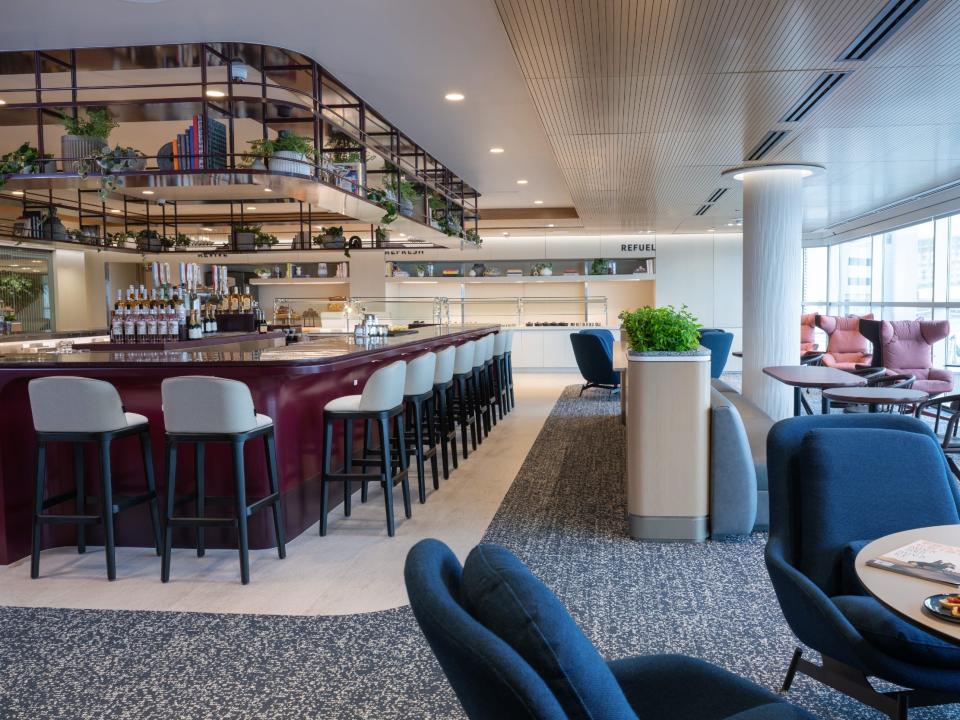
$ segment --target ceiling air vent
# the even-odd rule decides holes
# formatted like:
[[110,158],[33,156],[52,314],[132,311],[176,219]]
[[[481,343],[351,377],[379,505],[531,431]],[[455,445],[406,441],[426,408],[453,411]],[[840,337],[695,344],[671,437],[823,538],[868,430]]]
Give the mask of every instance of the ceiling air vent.
[[806,93],[783,117],[780,121],[786,123],[799,122],[849,74],[844,72],[828,72],[822,74]]
[[728,188],[719,188],[708,198],[707,203],[714,203],[720,199],[726,192]]
[[709,203],[701,206],[695,213],[696,216],[701,216],[708,212],[711,207]]
[[865,60],[899,29],[917,10],[925,4],[926,0],[891,0],[873,19],[837,60]]
[[770,131],[764,137],[758,145],[751,151],[745,160],[752,161],[762,159],[773,147],[785,137],[788,131]]

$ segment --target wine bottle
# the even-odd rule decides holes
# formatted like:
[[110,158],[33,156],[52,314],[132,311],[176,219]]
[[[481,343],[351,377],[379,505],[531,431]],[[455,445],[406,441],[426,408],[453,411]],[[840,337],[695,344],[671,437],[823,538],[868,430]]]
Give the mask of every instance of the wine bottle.
[[169,340],[174,341],[180,340],[180,331],[179,318],[175,310],[171,310],[168,314],[167,324],[168,338]]

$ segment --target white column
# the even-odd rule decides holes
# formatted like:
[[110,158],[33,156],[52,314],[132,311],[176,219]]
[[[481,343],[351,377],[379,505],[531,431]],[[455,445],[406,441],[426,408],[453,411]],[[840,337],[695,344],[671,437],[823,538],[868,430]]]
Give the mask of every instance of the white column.
[[790,168],[747,171],[743,179],[743,394],[776,420],[793,415],[793,390],[761,372],[765,366],[798,365],[800,357],[800,320],[802,295],[802,178],[811,172]]

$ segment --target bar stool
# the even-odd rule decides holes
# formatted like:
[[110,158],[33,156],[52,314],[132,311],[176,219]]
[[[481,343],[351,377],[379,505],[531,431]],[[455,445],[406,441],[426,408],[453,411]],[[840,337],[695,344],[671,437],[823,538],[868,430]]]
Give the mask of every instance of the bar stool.
[[475,395],[475,377],[473,371],[477,342],[470,340],[456,347],[455,355],[453,381],[453,391],[456,418],[460,427],[462,448],[464,460],[468,458],[467,432],[469,427],[472,449],[476,451],[478,444],[478,438],[476,417],[473,400]]
[[[46,524],[77,524],[77,551],[82,554],[86,551],[85,525],[99,523],[103,525],[108,580],[116,580],[114,516],[123,510],[149,502],[156,553],[161,552],[159,515],[148,420],[144,415],[126,412],[116,389],[109,382],[79,377],[59,376],[29,380],[28,390],[37,443],[34,503],[32,528],[31,578],[38,579],[42,526]],[[113,496],[110,451],[113,440],[134,435],[139,436],[147,493],[130,497]],[[45,499],[47,443],[68,441],[73,447],[75,490]],[[86,514],[87,501],[84,473],[84,445],[93,442],[98,446],[100,470],[100,514]],[[70,500],[75,500],[75,515],[44,514],[44,510]]]
[[404,393],[405,414],[407,421],[407,428],[411,433],[409,446],[417,463],[419,500],[421,504],[426,503],[425,460],[430,459],[434,490],[439,489],[439,478],[436,441],[433,380],[436,369],[436,354],[431,351],[415,358],[407,363]]
[[[205,556],[204,528],[217,526],[236,527],[238,531],[238,546],[242,584],[249,584],[249,560],[248,517],[259,510],[271,507],[279,559],[286,557],[277,467],[274,426],[271,417],[255,412],[251,391],[244,382],[209,376],[185,376],[165,379],[161,384],[161,390],[166,436],[167,489],[166,522],[161,573],[161,582],[169,582],[173,527],[195,527],[197,531],[197,557]],[[235,491],[233,500],[234,512],[231,517],[208,517],[205,512],[206,501],[204,472],[205,446],[209,443],[231,443]],[[270,494],[252,503],[247,500],[244,448],[246,441],[263,437]],[[195,444],[195,492],[180,498],[176,497],[176,470],[178,447],[182,444]],[[196,516],[174,516],[176,507],[192,500],[196,503]]]
[[478,428],[477,433],[478,441],[482,444],[483,439],[488,435],[490,430],[489,409],[489,395],[487,391],[486,374],[487,339],[488,335],[484,336],[476,341],[472,371],[474,379],[475,395],[474,409]]
[[497,407],[497,411],[501,420],[509,411],[509,407],[507,399],[507,388],[505,380],[505,357],[506,331],[500,331],[494,335],[493,350],[493,367],[492,367],[495,398],[495,403]]
[[[351,513],[352,481],[361,482],[365,498],[367,482],[378,481],[383,486],[388,535],[392,537],[395,533],[393,502],[393,487],[400,482],[406,518],[412,515],[408,476],[406,444],[404,437],[403,417],[406,362],[397,361],[374,372],[368,379],[361,394],[342,396],[327,403],[324,409],[324,453],[322,474],[320,535],[325,536],[327,531],[328,499],[328,483],[340,481],[344,482],[344,513],[348,518]],[[379,429],[380,451],[378,460],[354,460],[353,455],[353,420],[376,421]],[[341,472],[332,472],[332,456],[335,422],[343,421],[344,462]],[[381,467],[379,476],[353,472],[356,465],[366,468],[366,463],[377,463]],[[389,425],[393,417],[396,425],[396,448],[392,448],[392,440]],[[396,454],[398,469],[394,474],[393,459]]]
[[496,391],[495,384],[494,350],[496,341],[496,333],[491,333],[484,337],[486,344],[484,370],[485,394],[487,409],[487,420],[488,428],[497,424],[497,407],[499,404]]
[[508,393],[508,400],[511,410],[515,407],[515,400],[513,374],[512,355],[512,346],[515,331],[512,328],[505,331],[506,336],[504,352],[504,361],[506,369],[505,376]]
[[454,404],[452,400],[455,357],[457,351],[456,347],[451,345],[437,353],[436,367],[433,382],[438,433],[441,451],[443,478],[449,480],[450,458],[450,451],[452,447],[452,463],[455,470],[458,466],[457,434],[455,424]]

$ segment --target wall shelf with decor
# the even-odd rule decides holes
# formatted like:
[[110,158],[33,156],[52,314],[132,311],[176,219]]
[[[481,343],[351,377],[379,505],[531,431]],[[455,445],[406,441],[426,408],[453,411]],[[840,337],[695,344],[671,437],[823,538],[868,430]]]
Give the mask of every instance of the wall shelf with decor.
[[656,259],[651,258],[625,258],[613,260],[591,259],[533,260],[491,260],[482,262],[440,261],[391,261],[386,264],[386,277],[395,279],[420,278],[476,280],[476,279],[517,281],[533,279],[540,280],[554,280],[558,279],[587,280],[609,277],[652,279],[655,275]]

